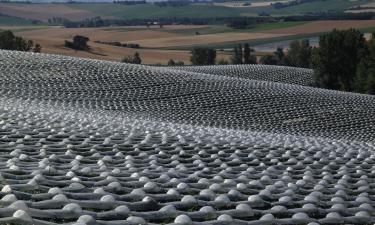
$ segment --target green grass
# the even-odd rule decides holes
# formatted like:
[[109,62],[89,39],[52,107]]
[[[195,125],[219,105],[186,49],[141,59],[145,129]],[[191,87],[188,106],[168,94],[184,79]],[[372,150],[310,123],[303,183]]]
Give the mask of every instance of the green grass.
[[310,13],[314,13],[327,11],[331,11],[342,12],[346,10],[351,7],[363,4],[368,2],[368,0],[360,0],[356,1],[344,0],[319,0],[321,1],[316,1],[293,6],[280,9],[276,9],[264,10],[267,12],[271,13],[271,15],[294,15]]
[[36,25],[32,23],[32,21],[16,17],[13,17],[0,15],[0,26],[25,26]]
[[272,14],[270,15],[297,15],[309,13],[313,13],[327,11],[336,11],[340,12],[344,11],[350,7],[362,4],[368,2],[368,0],[360,0],[356,1],[346,0],[321,0],[275,10],[272,6],[256,7],[248,8],[250,7],[237,8],[218,6],[202,3],[179,7],[161,7],[150,4],[130,5],[126,5],[106,3],[78,4],[67,4],[68,7],[75,8],[88,11],[97,16],[109,16],[126,19],[174,18],[172,17],[180,18],[184,17],[197,18],[220,17],[256,16],[261,12],[267,12]]
[[66,6],[79,9],[86,10],[98,16],[110,16],[125,19],[134,19],[171,18],[175,17],[178,18],[186,17],[195,18],[202,18],[222,16],[229,17],[234,17],[239,16],[237,9],[219,6],[212,6],[205,4],[196,4],[180,7],[160,7],[152,4],[130,5],[113,4],[109,3],[105,3],[101,4],[69,4]]
[[[23,28],[17,27],[7,27],[6,31],[7,30],[10,30],[15,33],[20,32],[30,31],[35,30],[39,30],[49,28],[49,26],[31,26],[29,27],[21,27]],[[4,30],[0,28],[0,32],[2,30]]]

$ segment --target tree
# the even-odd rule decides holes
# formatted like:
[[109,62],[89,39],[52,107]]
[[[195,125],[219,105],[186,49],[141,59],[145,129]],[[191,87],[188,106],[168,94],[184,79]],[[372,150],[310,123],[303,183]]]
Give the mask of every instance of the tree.
[[235,46],[233,52],[234,52],[232,57],[231,59],[231,63],[234,64],[241,64],[243,63],[242,58],[243,58],[242,55],[243,55],[242,52],[242,45],[237,45],[239,46]]
[[365,40],[362,33],[354,29],[344,30],[336,30],[336,29],[331,32],[320,37],[319,43],[320,47],[314,50],[313,62],[314,74],[314,85],[318,87],[338,90],[347,91],[353,90],[354,77],[357,71],[357,66],[365,53]]
[[127,56],[122,59],[123,64],[124,63],[137,64],[141,64],[142,61],[139,53],[137,52],[135,52],[134,56]]
[[175,66],[176,64],[176,62],[172,59],[170,59],[167,64],[169,66]]
[[199,48],[194,48],[191,52],[191,61],[193,65],[213,65],[215,64],[216,56],[216,50],[208,48],[197,47]]
[[307,68],[311,68],[312,47],[310,45],[309,40],[305,40],[299,41],[296,40],[291,42],[289,48],[288,53],[284,58],[282,64],[287,66],[298,67]]
[[180,61],[177,61],[177,62],[172,59],[170,59],[167,64],[169,66],[180,66],[184,65],[184,62]]
[[140,54],[137,52],[135,52],[133,59],[133,64],[141,64],[142,60],[141,61]]
[[274,53],[275,57],[276,57],[275,59],[277,60],[277,64],[275,65],[282,65],[283,63],[284,58],[285,56],[283,48],[279,47],[278,47]]
[[[26,40],[21,37],[18,37],[14,35],[12,31],[7,30],[5,31],[0,32],[0,49],[11,50],[24,51],[28,51],[32,50],[34,46],[34,42],[31,40]],[[41,46],[38,44],[37,44],[37,45]]]
[[37,45],[36,43],[33,49],[33,52],[38,53],[40,53],[42,48],[40,44],[37,43]]
[[371,40],[367,42],[367,47],[365,50],[365,55],[361,60],[357,67],[356,76],[354,79],[354,91],[361,93],[370,94],[375,94],[375,38],[375,33],[372,34],[372,38]]
[[256,57],[250,54],[254,51],[254,50],[250,48],[249,44],[247,42],[244,46],[244,64],[256,64],[257,62]]
[[260,63],[266,65],[278,65],[279,61],[274,55],[265,55],[260,58]]
[[65,41],[65,47],[71,48],[77,50],[84,50],[84,51],[89,49],[89,47],[87,43],[89,40],[89,38],[84,36],[78,35],[77,35],[73,37],[73,42],[69,41]]

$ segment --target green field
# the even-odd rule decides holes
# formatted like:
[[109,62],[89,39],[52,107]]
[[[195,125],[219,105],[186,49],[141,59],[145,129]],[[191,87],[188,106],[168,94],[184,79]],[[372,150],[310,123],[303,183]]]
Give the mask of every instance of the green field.
[[0,26],[23,26],[36,25],[32,23],[32,21],[20,18],[7,16],[0,15]]
[[358,0],[354,1],[348,0],[323,0],[319,1],[316,1],[288,7],[280,9],[264,9],[264,11],[269,13],[272,15],[294,15],[312,13],[331,11],[342,12],[346,10],[351,7],[363,4],[369,2],[369,0]]
[[341,12],[353,6],[359,5],[368,2],[368,0],[359,0],[355,1],[349,0],[321,0],[316,2],[305,3],[280,9],[275,9],[271,6],[234,8],[233,7],[217,6],[211,4],[201,3],[178,7],[167,6],[163,7],[151,4],[127,5],[106,3],[94,4],[67,4],[68,7],[75,8],[88,11],[98,16],[107,17],[114,17],[124,19],[134,19],[181,18],[185,17],[194,18],[225,17],[256,16],[262,12],[266,12],[272,15],[299,15],[309,13],[314,13],[328,11],[334,11]]
[[185,17],[194,18],[204,18],[221,16],[222,17],[235,17],[240,16],[239,9],[232,8],[219,6],[213,6],[206,4],[195,4],[186,6],[178,7],[160,7],[155,5],[149,4],[133,5],[129,5],[113,4],[109,3],[107,4],[68,4],[69,7],[77,8],[82,10],[86,10],[98,16],[108,16],[120,18],[125,19],[133,19],[172,18],[176,17],[181,18]]

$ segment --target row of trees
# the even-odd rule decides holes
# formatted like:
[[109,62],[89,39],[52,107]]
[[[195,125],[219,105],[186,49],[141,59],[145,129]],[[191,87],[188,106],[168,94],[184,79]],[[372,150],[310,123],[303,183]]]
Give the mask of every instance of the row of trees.
[[36,43],[36,44],[31,40],[27,40],[20,37],[15,36],[12,31],[8,30],[4,31],[0,31],[0,49],[9,50],[25,51],[40,52],[42,48],[40,44]]
[[[233,55],[231,59],[231,63],[234,64],[256,64],[257,62],[256,56],[251,53],[255,51],[254,50],[250,48],[249,44],[247,43],[245,44],[243,49],[242,44],[238,44],[240,45],[234,47]],[[221,64],[225,64],[222,60]]]
[[351,91],[369,94],[375,94],[375,33],[373,33],[371,40],[367,41],[366,40],[360,31],[353,29],[347,30],[333,30],[331,33],[321,36],[319,43],[320,47],[314,49],[312,57],[312,63],[314,70],[314,85],[318,87],[344,91]]
[[353,29],[347,30],[335,30],[320,37],[318,47],[311,47],[308,40],[296,41],[291,42],[287,54],[284,53],[283,49],[279,48],[271,55],[262,56],[259,63],[271,65],[279,65],[297,67],[310,68],[314,68],[314,74],[312,86],[329,89],[336,90],[354,92],[369,94],[375,94],[375,33],[371,36],[374,36],[367,42],[362,32]]
[[284,52],[283,48],[279,48],[271,55],[266,55],[261,57],[259,61],[261,64],[272,65],[276,65],[296,67],[307,68],[312,68],[312,59],[313,49],[310,45],[309,40],[304,40],[300,41],[296,40],[291,42],[287,54]]

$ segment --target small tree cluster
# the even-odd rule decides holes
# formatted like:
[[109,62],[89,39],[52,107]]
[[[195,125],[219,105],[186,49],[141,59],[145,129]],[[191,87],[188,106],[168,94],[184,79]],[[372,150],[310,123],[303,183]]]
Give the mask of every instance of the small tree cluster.
[[65,47],[70,48],[76,50],[82,50],[84,51],[89,50],[89,47],[87,43],[89,40],[89,38],[84,36],[78,35],[77,35],[73,37],[73,41],[65,41]]
[[239,46],[234,47],[234,51],[233,55],[231,59],[231,63],[234,64],[256,64],[257,62],[255,55],[250,54],[255,51],[254,50],[250,48],[249,44],[247,42],[244,46],[244,48],[242,48],[242,44],[237,45]]
[[198,47],[200,48],[194,48],[191,52],[191,63],[194,65],[213,65],[215,64],[216,56],[216,50],[208,48],[204,48]]
[[312,47],[310,45],[309,40],[304,40],[300,41],[292,41],[289,48],[288,53],[283,60],[285,60],[281,63],[288,66],[296,67],[309,68],[311,68],[312,51]]
[[[314,50],[313,60],[314,76],[314,85],[318,87],[344,91],[353,91],[355,87],[359,88],[363,84],[355,84],[355,75],[359,69],[359,74],[366,73],[371,69],[371,55],[366,43],[366,41],[361,32],[353,29],[348,30],[334,30],[331,32],[320,37],[319,47]],[[362,83],[363,76],[357,76],[357,82]],[[369,45],[371,46],[371,41]]]
[[14,35],[12,31],[7,30],[5,31],[1,31],[0,34],[0,49],[9,50],[26,51],[41,52],[42,47],[37,43],[34,46],[34,42],[31,40],[26,40],[21,37],[18,37]]
[[170,59],[167,64],[169,66],[183,66],[184,64],[184,62],[182,61],[175,61],[172,59]]
[[141,64],[142,61],[139,53],[137,52],[135,52],[134,56],[128,56],[123,58],[122,61],[124,63],[137,64]]

